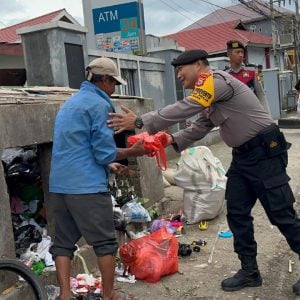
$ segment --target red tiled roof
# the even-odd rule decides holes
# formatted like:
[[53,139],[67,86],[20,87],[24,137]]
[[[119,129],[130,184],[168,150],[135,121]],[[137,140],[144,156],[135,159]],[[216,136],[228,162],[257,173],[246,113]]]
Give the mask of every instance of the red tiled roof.
[[44,15],[13,25],[2,29],[0,29],[0,43],[20,43],[20,37],[16,32],[17,29],[30,26],[47,23],[50,22],[62,12],[66,10],[65,9],[61,9]]
[[251,44],[256,44],[269,46],[272,45],[272,38],[241,29],[236,29],[241,22],[236,20],[228,22],[186,31],[182,31],[177,33],[165,36],[167,38],[174,40],[176,40],[179,45],[186,48],[186,50],[195,49],[200,48],[205,50],[209,53],[222,52],[226,51],[226,41],[233,39],[238,39],[246,45]]

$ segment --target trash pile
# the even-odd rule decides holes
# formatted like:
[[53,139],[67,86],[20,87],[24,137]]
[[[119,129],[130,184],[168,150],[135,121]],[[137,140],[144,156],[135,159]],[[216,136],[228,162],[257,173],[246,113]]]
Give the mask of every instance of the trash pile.
[[[179,257],[186,257],[200,252],[207,244],[205,240],[200,238],[189,243],[182,243],[178,241],[179,237],[186,234],[186,225],[198,223],[199,230],[208,230],[208,220],[214,218],[222,211],[224,204],[225,172],[219,161],[204,147],[196,147],[183,152],[176,172],[169,181],[184,188],[183,211],[175,215],[161,216],[158,208],[153,207],[148,210],[143,206],[147,199],[141,199],[136,194],[130,177],[118,176],[111,177],[110,187],[114,209],[114,224],[117,231],[127,236],[126,242],[120,244],[119,253],[119,262],[116,269],[117,281],[133,283],[138,279],[153,283],[159,281],[162,276],[173,274],[178,271]],[[42,274],[45,270],[54,270],[54,262],[50,253],[51,238],[47,234],[47,225],[40,171],[36,147],[6,149],[3,153],[2,158],[10,201],[14,235],[16,248],[16,256],[20,259],[38,275]],[[80,254],[79,249],[73,254],[80,258],[83,265],[84,273],[70,278],[71,291],[76,299],[100,299],[101,291],[101,278],[93,276],[89,271],[83,258]],[[50,285],[46,287],[50,299],[55,299],[59,294],[59,288]],[[132,224],[142,224],[142,230],[130,230]],[[227,232],[222,232],[219,237],[230,237]]]
[[54,264],[49,249],[51,243],[51,239],[47,234],[47,227],[46,215],[44,205],[44,195],[43,191],[37,152],[37,147],[34,146],[30,147],[22,147],[5,149],[1,158],[4,168],[10,203],[13,229],[16,253],[16,257],[23,261],[27,266],[31,267],[34,272],[39,275],[46,269],[53,269]]

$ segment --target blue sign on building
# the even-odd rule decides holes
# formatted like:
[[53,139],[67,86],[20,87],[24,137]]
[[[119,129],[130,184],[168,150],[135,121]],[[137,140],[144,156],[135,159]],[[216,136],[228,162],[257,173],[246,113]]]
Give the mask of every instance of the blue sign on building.
[[[102,8],[93,9],[93,16],[94,30],[95,34],[116,32],[124,30],[124,26],[129,25],[128,29],[129,34],[134,35],[134,32],[139,30],[140,28],[139,7],[137,2],[132,2],[123,4],[110,6]],[[135,24],[137,27],[130,27],[131,24]],[[123,36],[127,34],[123,33]]]

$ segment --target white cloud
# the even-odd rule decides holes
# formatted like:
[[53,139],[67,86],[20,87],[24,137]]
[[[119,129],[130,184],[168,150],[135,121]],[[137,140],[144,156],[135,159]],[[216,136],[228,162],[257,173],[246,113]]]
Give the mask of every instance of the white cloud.
[[[171,0],[143,0],[145,20],[145,31],[148,33],[160,36],[170,34],[178,31],[189,25],[204,16],[219,8],[217,6],[224,7],[240,3],[238,0],[202,0],[204,1],[196,0]],[[57,10],[64,8],[76,19],[83,25],[83,19],[82,0],[1,0],[0,19],[0,28],[11,25]],[[207,2],[213,3],[209,5]]]

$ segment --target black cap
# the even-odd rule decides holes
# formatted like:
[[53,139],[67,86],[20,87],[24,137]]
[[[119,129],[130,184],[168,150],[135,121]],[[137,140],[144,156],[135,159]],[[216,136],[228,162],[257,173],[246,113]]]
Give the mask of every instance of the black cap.
[[170,63],[175,67],[176,67],[180,65],[184,65],[191,64],[197,61],[198,60],[202,60],[207,59],[208,55],[208,54],[205,50],[197,49],[193,49],[195,50],[190,50],[186,51],[181,54],[175,59],[172,59],[174,60]]
[[232,49],[236,49],[241,48],[245,50],[245,46],[240,41],[236,40],[229,40],[231,41],[227,41],[227,50]]

